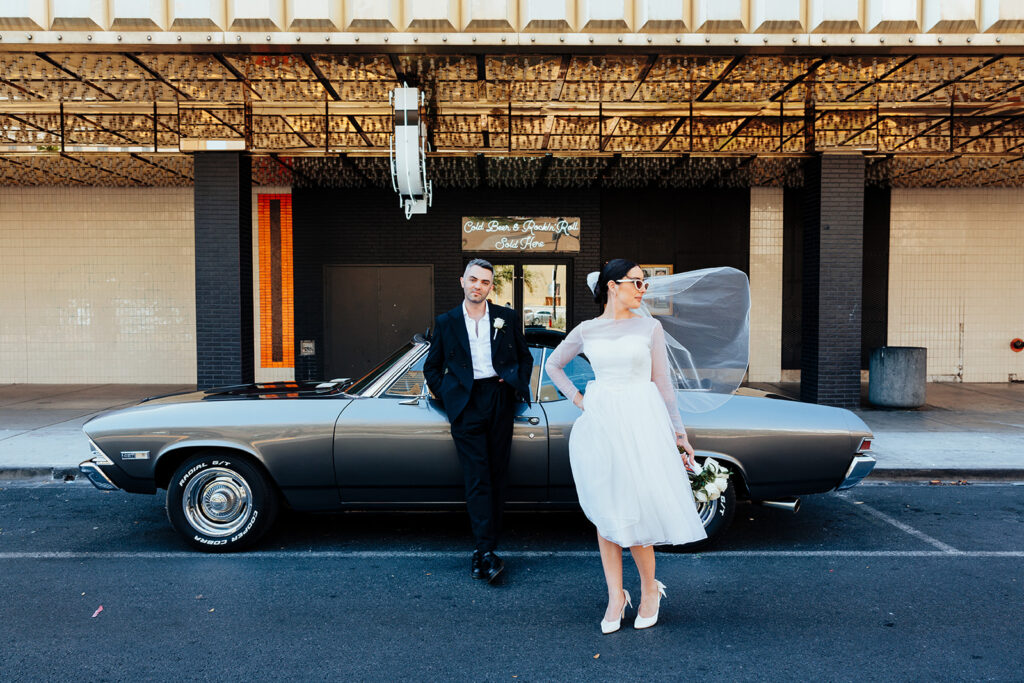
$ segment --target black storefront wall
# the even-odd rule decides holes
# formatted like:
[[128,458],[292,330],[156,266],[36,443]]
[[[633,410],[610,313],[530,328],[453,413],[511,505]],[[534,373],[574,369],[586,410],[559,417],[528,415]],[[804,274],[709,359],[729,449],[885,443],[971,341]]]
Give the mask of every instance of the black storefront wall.
[[749,274],[750,210],[750,189],[718,189],[686,190],[655,188],[642,190],[604,191],[601,195],[601,237],[602,259],[625,258],[644,264],[671,264],[676,273],[710,267],[730,266]]
[[864,213],[862,301],[863,305],[861,350],[861,369],[869,369],[871,349],[887,345],[888,285],[890,243],[890,222],[891,190],[887,188],[866,188],[864,195]]
[[[444,312],[461,303],[462,293],[458,283],[466,260],[476,255],[497,260],[498,255],[462,253],[460,228],[463,216],[502,215],[547,216],[579,216],[582,222],[581,251],[570,256],[571,326],[595,314],[596,308],[585,281],[587,273],[601,266],[601,235],[600,194],[594,190],[468,190],[436,192],[429,213],[406,220],[393,192],[355,189],[293,188],[293,248],[296,356],[296,380],[317,379],[325,377],[325,299],[324,288],[325,268],[336,265],[381,264],[429,264],[433,265],[434,315]],[[301,340],[315,341],[316,355],[301,356]],[[396,315],[411,315],[399,308]]]
[[[646,264],[672,264],[676,272],[726,264],[749,272],[749,190],[724,190],[550,190],[502,191],[493,189],[437,192],[429,212],[407,221],[397,206],[394,194],[386,191],[293,189],[293,237],[296,340],[314,340],[317,354],[303,357],[297,344],[296,379],[318,379],[325,376],[325,344],[330,321],[325,321],[325,268],[337,265],[378,264],[433,264],[434,314],[438,314],[458,305],[462,298],[458,283],[466,259],[476,255],[499,261],[499,255],[462,253],[459,226],[464,215],[580,216],[582,228],[581,252],[566,257],[570,262],[571,326],[600,313],[586,284],[586,275],[611,258],[622,257]],[[352,296],[366,296],[354,290]]]
[[[318,354],[303,358],[296,344],[296,379],[318,379],[324,376],[324,267],[337,264],[433,264],[435,315],[460,303],[458,280],[466,258],[479,255],[496,259],[493,255],[463,254],[458,226],[465,215],[580,215],[583,233],[581,252],[571,258],[572,326],[598,313],[585,282],[586,275],[610,258],[623,257],[642,263],[671,263],[676,272],[726,264],[749,273],[749,189],[694,190],[553,190],[501,191],[492,189],[438,192],[429,213],[406,222],[391,191],[293,189],[295,321],[296,340],[315,340]],[[862,356],[886,341],[889,215],[889,190],[864,189],[863,265],[862,276],[863,303]],[[803,215],[803,188],[784,191],[784,217],[782,369],[800,369],[802,301]]]

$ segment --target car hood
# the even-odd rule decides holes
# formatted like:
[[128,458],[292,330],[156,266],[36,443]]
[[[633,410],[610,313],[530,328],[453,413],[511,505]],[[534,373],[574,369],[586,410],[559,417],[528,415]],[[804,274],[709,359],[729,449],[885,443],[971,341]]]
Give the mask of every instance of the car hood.
[[150,405],[188,403],[202,401],[243,400],[274,400],[336,396],[343,394],[341,382],[326,382],[305,381],[301,382],[275,382],[246,384],[215,387],[202,390],[180,392],[155,396],[144,399],[139,403]]
[[[341,382],[275,382],[217,387],[198,391],[182,392],[147,398],[135,405],[106,411],[94,416],[83,425],[83,431],[92,438],[103,433],[155,429],[163,430],[186,427],[192,430],[213,429],[217,431],[225,427],[253,424],[268,424],[308,411],[336,417],[352,397],[340,390]],[[239,401],[269,401],[282,401],[286,403],[250,403],[246,408],[236,407]],[[312,409],[309,399],[324,399],[323,408]],[[308,399],[300,404],[288,399]]]

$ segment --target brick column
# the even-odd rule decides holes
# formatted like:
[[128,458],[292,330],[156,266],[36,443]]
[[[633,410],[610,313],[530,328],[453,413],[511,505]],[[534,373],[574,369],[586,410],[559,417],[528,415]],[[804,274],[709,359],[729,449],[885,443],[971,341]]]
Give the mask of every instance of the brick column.
[[251,162],[247,156],[234,152],[201,152],[194,154],[194,197],[196,308],[197,384],[200,389],[215,386],[254,382],[251,184]]
[[803,208],[804,237],[801,363],[801,401],[853,408],[860,406],[860,374],[863,242],[863,204],[866,163],[861,155],[824,154],[806,166]]

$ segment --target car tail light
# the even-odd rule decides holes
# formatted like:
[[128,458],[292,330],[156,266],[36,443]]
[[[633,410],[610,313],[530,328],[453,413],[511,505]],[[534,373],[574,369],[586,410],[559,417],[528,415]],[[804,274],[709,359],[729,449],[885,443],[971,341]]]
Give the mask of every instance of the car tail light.
[[862,438],[859,446],[857,450],[858,453],[867,451],[871,450],[872,444],[872,438]]

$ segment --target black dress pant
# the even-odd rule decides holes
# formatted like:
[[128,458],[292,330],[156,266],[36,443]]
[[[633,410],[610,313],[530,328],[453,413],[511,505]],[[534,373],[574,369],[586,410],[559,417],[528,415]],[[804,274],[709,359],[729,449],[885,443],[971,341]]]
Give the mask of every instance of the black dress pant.
[[510,456],[515,403],[514,391],[505,383],[494,378],[474,381],[467,406],[451,425],[451,431],[463,471],[467,508],[477,550],[488,553],[496,548],[500,532],[507,487],[507,474]]

